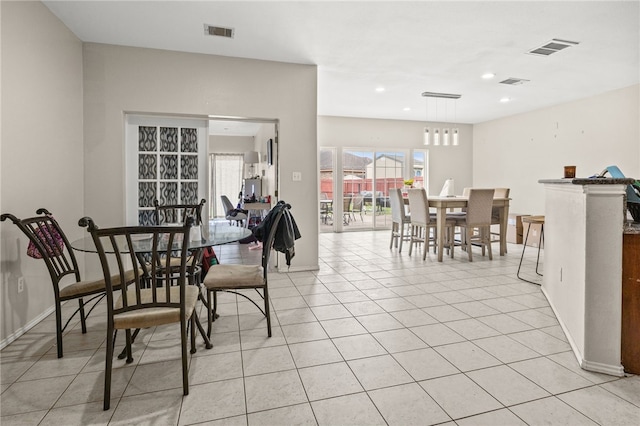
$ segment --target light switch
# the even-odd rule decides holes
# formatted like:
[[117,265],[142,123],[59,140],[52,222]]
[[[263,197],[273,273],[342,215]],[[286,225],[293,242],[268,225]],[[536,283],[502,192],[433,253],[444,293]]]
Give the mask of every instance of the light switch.
[[295,181],[300,181],[302,180],[302,176],[301,172],[293,172],[292,175],[292,180]]

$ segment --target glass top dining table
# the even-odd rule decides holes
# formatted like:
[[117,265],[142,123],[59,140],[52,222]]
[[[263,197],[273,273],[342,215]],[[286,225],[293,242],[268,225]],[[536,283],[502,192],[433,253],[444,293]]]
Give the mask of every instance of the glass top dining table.
[[[252,231],[244,227],[218,223],[212,223],[207,227],[201,227],[200,238],[188,241],[188,250],[193,254],[189,269],[189,273],[192,277],[199,273],[200,268],[196,265],[201,257],[202,250],[208,247],[221,245],[235,242],[252,235]],[[153,239],[151,235],[139,234],[134,234],[131,241],[134,253],[139,260],[141,267],[145,274],[149,273],[144,258],[145,254],[153,251]],[[93,253],[97,252],[92,236],[89,233],[86,237],[78,239],[70,243],[71,247],[76,250],[84,252]],[[119,235],[116,239],[118,250],[123,253],[129,253],[128,245],[125,239],[124,235]],[[211,349],[212,345],[209,338],[202,327],[199,321],[195,322],[205,343],[206,348]],[[182,243],[179,241],[174,243],[176,251],[181,249]],[[122,360],[126,354],[124,350],[118,357]],[[206,302],[199,293],[199,297],[206,305]],[[134,339],[137,334],[137,330],[134,334]],[[163,250],[168,249],[164,246]]]
[[[227,225],[227,224],[214,223],[208,227],[203,227],[200,233],[200,238],[188,241],[188,248],[190,251],[204,248],[212,246],[222,245],[238,241],[252,235],[252,230],[243,227]],[[86,237],[75,240],[70,243],[72,248],[79,251],[93,253],[97,252],[93,239],[89,233]],[[132,245],[136,253],[144,253],[152,251],[152,238],[144,235],[137,235],[132,241]],[[118,243],[118,247],[128,247],[121,235],[122,241]],[[179,242],[176,245],[176,249],[180,249]]]

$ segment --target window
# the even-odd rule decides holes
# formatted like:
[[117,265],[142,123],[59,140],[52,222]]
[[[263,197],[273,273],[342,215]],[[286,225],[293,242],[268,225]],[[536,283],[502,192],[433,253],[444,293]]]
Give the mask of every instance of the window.
[[232,203],[237,200],[242,187],[242,181],[244,161],[243,154],[214,154],[210,156],[212,175],[211,173],[213,193],[212,195],[213,213],[214,217],[225,217],[226,213],[221,201],[221,196],[226,195]]
[[138,224],[145,225],[154,223],[153,215],[154,209],[154,200],[158,200],[161,205],[174,204],[198,204],[198,140],[197,129],[193,128],[165,127],[157,126],[139,126],[138,135]]
[[[207,171],[207,133],[206,122],[202,120],[135,115],[126,115],[125,150],[125,212],[127,225],[146,225],[155,223],[154,216],[154,200],[158,200],[161,205],[174,204],[197,204],[202,198],[206,198],[208,190]],[[204,221],[209,219],[209,209],[207,205],[202,213]]]

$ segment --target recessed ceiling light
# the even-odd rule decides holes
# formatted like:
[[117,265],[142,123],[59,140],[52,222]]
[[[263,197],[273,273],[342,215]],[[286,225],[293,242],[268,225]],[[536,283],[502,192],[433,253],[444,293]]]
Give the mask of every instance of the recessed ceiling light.
[[383,87],[378,87],[374,90],[377,92],[384,92],[385,90],[385,88]]
[[500,102],[505,103],[510,102],[511,99],[508,97],[504,97],[500,99]]
[[495,74],[493,73],[486,73],[482,75],[482,78],[485,79],[491,79],[495,77]]
[[403,111],[409,111],[412,109],[410,107],[407,107],[403,108]]

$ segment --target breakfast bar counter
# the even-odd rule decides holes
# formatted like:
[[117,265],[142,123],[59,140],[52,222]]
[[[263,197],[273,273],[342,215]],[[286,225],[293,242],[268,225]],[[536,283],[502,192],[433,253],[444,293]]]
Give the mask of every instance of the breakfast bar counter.
[[542,289],[567,337],[578,362],[583,369],[618,376],[625,375],[621,362],[622,282],[622,257],[623,235],[626,212],[625,197],[626,187],[635,179],[587,178],[581,179],[561,179],[539,180],[545,187],[545,241],[544,260],[545,270]]

